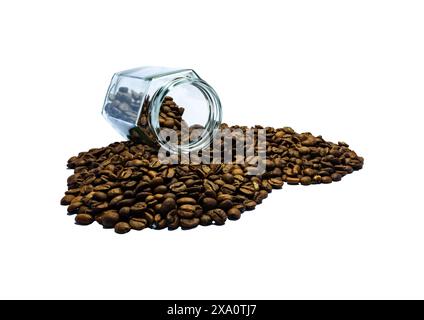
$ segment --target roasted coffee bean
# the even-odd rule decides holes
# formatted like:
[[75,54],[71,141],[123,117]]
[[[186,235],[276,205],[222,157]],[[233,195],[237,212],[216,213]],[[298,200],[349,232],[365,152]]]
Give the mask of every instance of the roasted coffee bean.
[[227,194],[219,194],[217,197],[217,201],[220,202],[227,200],[228,200],[232,201],[233,199],[233,195]]
[[205,210],[209,210],[215,208],[216,208],[217,204],[218,204],[216,200],[215,199],[210,197],[205,197],[202,202],[205,209]]
[[153,191],[154,193],[165,194],[168,190],[167,186],[163,185],[160,185],[156,187]]
[[169,186],[169,188],[172,192],[179,193],[185,191],[187,189],[186,185],[182,182],[175,182]]
[[217,196],[215,191],[211,190],[205,190],[204,195],[206,197],[214,198],[214,200]]
[[144,161],[142,160],[136,159],[134,160],[128,161],[126,164],[126,166],[131,167],[136,167],[146,165]]
[[247,208],[243,205],[245,204],[235,204],[234,207],[235,208],[239,209],[242,214],[246,209]]
[[251,200],[245,200],[243,203],[244,207],[245,205],[246,210],[251,210],[255,209],[255,208],[257,204],[255,201]]
[[225,212],[221,209],[215,209],[207,211],[208,216],[209,215],[216,225],[223,225],[227,219],[227,216]]
[[300,179],[298,178],[290,177],[289,176],[286,180],[287,183],[291,185],[295,185],[299,183],[300,181]]
[[119,174],[119,179],[124,180],[130,178],[132,174],[132,169],[130,168],[128,168],[124,170]]
[[174,230],[178,228],[180,224],[180,218],[177,216],[175,216],[175,218],[171,220],[167,220],[168,226],[168,230]]
[[314,170],[310,168],[306,168],[303,170],[303,174],[308,176],[313,177],[315,174],[316,176],[316,170]]
[[92,215],[84,213],[80,213],[75,216],[75,222],[80,225],[88,225],[95,221]]
[[304,177],[300,178],[300,183],[303,185],[310,185],[312,182],[312,178],[309,176],[302,176]]
[[175,175],[175,169],[171,167],[172,168],[166,168],[163,172],[163,177],[167,179],[172,179]]
[[188,229],[197,227],[199,225],[200,221],[200,219],[198,218],[190,218],[192,219],[181,218],[180,220],[180,224],[182,228]]
[[134,198],[135,196],[135,195],[134,191],[130,190],[126,190],[123,194],[124,198],[128,199],[129,198]]
[[198,203],[197,202],[194,198],[188,197],[183,197],[177,200],[177,204],[181,205],[186,204],[190,204],[194,205]]
[[151,180],[150,185],[153,188],[155,188],[159,186],[162,186],[164,182],[162,177],[156,177]]
[[110,198],[114,198],[115,196],[122,195],[123,193],[122,189],[120,188],[112,188],[114,189],[110,189],[107,193],[107,196]]
[[130,207],[130,209],[131,213],[138,214],[139,214],[145,211],[147,207],[147,204],[144,202],[138,202],[136,203]]
[[118,212],[114,210],[110,210],[104,212],[101,217],[101,222],[104,228],[113,228],[117,222],[118,222],[120,217],[119,216]]
[[249,197],[253,196],[255,192],[255,187],[254,189],[253,185],[242,185],[241,187],[240,185],[239,191],[244,195]]
[[176,203],[175,199],[168,197],[169,198],[165,198],[165,199],[162,203],[161,211],[166,214],[167,213],[172,210],[176,208]]
[[61,200],[61,205],[67,205],[71,204],[71,201],[76,197],[73,195],[65,195]]
[[284,181],[280,178],[272,178],[268,180],[269,184],[273,187],[271,188],[277,189],[281,189],[284,183]]
[[132,229],[137,230],[141,230],[147,227],[148,225],[148,223],[146,219],[138,217],[134,217],[129,220],[129,225],[130,225]]
[[342,178],[342,176],[341,175],[337,173],[333,173],[331,176],[332,181],[336,181],[336,182],[341,180]]
[[319,175],[315,175],[312,180],[312,183],[316,184],[321,183],[322,179],[323,178]]
[[204,189],[207,190],[217,192],[219,190],[219,186],[215,183],[211,181],[206,179],[205,181],[204,179]]
[[120,201],[117,205],[118,208],[120,208],[124,206],[132,206],[135,202],[136,204],[136,199],[132,198],[128,199],[124,199]]
[[114,197],[109,203],[109,205],[112,207],[116,207],[118,204],[119,203],[124,199],[124,196],[122,195],[121,195]]
[[332,178],[329,176],[323,176],[322,179],[322,183],[327,184],[332,182]]
[[256,195],[255,193],[254,201],[258,204],[262,203],[262,201],[268,197],[268,192],[265,190],[260,190]]
[[237,189],[237,187],[233,185],[229,184],[224,184],[221,188],[221,192],[228,194],[233,194]]
[[173,193],[167,193],[162,196],[165,198],[171,198],[176,199],[176,195]]
[[83,204],[83,202],[79,201],[75,202],[73,202],[69,205],[67,209],[68,213],[73,214],[71,213],[76,213],[76,212]]
[[243,169],[237,168],[236,168],[232,170],[232,174],[235,175],[244,175],[244,173]]
[[227,184],[232,184],[234,181],[234,177],[233,175],[229,173],[226,173],[222,175],[222,180]]
[[181,218],[189,219],[194,217],[195,215],[196,207],[193,205],[186,204],[182,205],[178,208],[177,213]]
[[304,155],[310,153],[310,148],[304,146],[300,146],[298,150],[300,154]]
[[119,213],[118,211],[120,218],[125,218],[129,216],[131,212],[131,211],[130,207],[122,207],[121,209],[120,207]]
[[233,206],[233,202],[230,200],[225,200],[221,202],[220,202],[218,206],[219,208],[225,210],[223,211],[227,210]]
[[126,222],[120,222],[116,223],[114,228],[116,233],[120,234],[124,234],[130,231],[131,229],[131,225]]
[[241,213],[239,209],[235,207],[230,209],[227,212],[228,219],[232,220],[236,220],[240,219],[241,215]]
[[211,224],[212,224],[212,220],[211,216],[207,215],[208,214],[203,214],[200,218],[200,224],[203,226],[207,226]]

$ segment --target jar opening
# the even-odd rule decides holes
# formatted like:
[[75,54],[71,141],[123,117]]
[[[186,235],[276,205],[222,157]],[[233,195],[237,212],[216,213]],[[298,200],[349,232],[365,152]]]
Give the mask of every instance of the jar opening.
[[200,79],[182,77],[174,79],[167,84],[161,87],[153,96],[151,102],[151,111],[149,121],[159,143],[165,150],[174,153],[187,153],[205,148],[209,146],[215,132],[221,122],[221,107],[219,99],[215,91],[207,83]]

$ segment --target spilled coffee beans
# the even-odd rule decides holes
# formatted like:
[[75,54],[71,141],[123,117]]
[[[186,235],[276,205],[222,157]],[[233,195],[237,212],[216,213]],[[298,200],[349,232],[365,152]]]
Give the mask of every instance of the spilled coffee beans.
[[[280,189],[285,182],[290,185],[326,184],[339,181],[346,175],[362,168],[364,160],[342,142],[334,143],[326,141],[320,136],[314,136],[310,133],[297,133],[289,127],[277,128],[255,126],[253,130],[264,129],[266,133],[266,151],[265,172],[260,175],[248,175],[249,166],[235,162],[222,164],[175,165],[163,164],[159,161],[157,149],[151,146],[130,141],[113,143],[106,147],[92,149],[69,158],[68,167],[75,172],[67,179],[68,189],[59,203],[68,207],[68,214],[75,214],[75,223],[82,225],[88,225],[95,221],[105,228],[114,228],[115,232],[122,234],[134,230],[142,230],[146,228],[174,230],[178,228],[189,229],[199,226],[222,225],[228,220],[238,220],[245,211],[252,210],[265,199],[273,189]],[[223,123],[220,128],[233,131],[240,130],[246,131],[248,127],[236,126],[230,127]],[[163,117],[161,124],[171,127],[169,114]],[[178,109],[168,100],[169,109],[165,110],[172,113]],[[237,135],[233,135],[233,143],[237,139]]]
[[[106,147],[91,149],[68,159],[68,168],[73,169],[75,173],[67,179],[68,190],[60,201],[61,205],[66,205],[69,214],[75,214],[75,223],[82,225],[88,225],[96,221],[105,228],[113,228],[119,234],[127,233],[131,230],[156,229],[191,229],[198,226],[223,225],[228,220],[239,220],[243,212],[255,209],[268,195],[274,189],[281,189],[285,182],[290,185],[326,184],[339,181],[346,175],[362,168],[364,160],[352,151],[345,142],[334,143],[325,141],[321,136],[314,136],[310,133],[297,133],[290,127],[278,128],[256,126],[252,128],[222,124],[220,130],[227,130],[230,142],[223,137],[216,137],[224,147],[227,143],[227,149],[212,149],[213,153],[218,152],[224,160],[225,153],[231,154],[230,161],[220,164],[167,164],[159,159],[157,145],[149,143],[138,143],[131,141],[113,143]],[[197,125],[188,126],[183,118],[184,108],[178,106],[171,97],[165,97],[159,116],[159,124],[163,128],[173,129],[177,134],[178,141],[185,143],[182,129],[189,129],[190,140],[202,126]],[[259,130],[265,131],[266,138],[263,144],[242,144],[244,153],[256,154],[260,151],[266,152],[266,159],[256,159],[262,162],[264,170],[258,174],[248,161],[240,162],[236,150],[237,145],[250,129],[256,135],[250,139],[256,140]],[[135,118],[131,112],[139,98],[138,94],[122,86],[110,106],[117,112],[123,112]],[[146,115],[141,114],[139,122],[147,121]],[[259,158],[251,155],[250,160]]]

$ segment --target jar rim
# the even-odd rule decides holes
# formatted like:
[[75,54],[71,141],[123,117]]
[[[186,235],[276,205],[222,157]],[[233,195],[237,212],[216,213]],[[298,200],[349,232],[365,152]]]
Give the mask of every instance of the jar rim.
[[[199,78],[178,77],[170,81],[156,91],[151,100],[151,111],[148,120],[154,134],[161,147],[172,153],[187,153],[203,149],[209,146],[216,133],[222,120],[222,112],[221,103],[215,90],[207,83],[203,80]],[[188,144],[170,144],[164,137],[160,135],[161,128],[159,122],[159,115],[161,106],[165,98],[172,89],[182,84],[187,84],[192,85],[198,89],[204,96],[209,106],[209,113],[204,132],[200,136],[195,142],[190,141]]]

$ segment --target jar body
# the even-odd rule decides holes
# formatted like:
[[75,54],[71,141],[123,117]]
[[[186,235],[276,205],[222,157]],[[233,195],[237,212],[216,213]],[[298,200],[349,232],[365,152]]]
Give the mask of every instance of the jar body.
[[[157,67],[143,67],[115,73],[112,79],[104,103],[102,113],[108,122],[123,136],[134,141],[144,143],[158,147],[163,147],[170,152],[188,152],[199,149],[207,145],[213,137],[213,131],[218,128],[222,118],[221,106],[217,93],[191,69],[181,69]],[[184,143],[170,144],[160,133],[164,115],[161,108],[170,100],[176,101],[179,105],[184,104],[185,112],[191,124],[201,125],[204,129],[204,134],[195,141]]]

